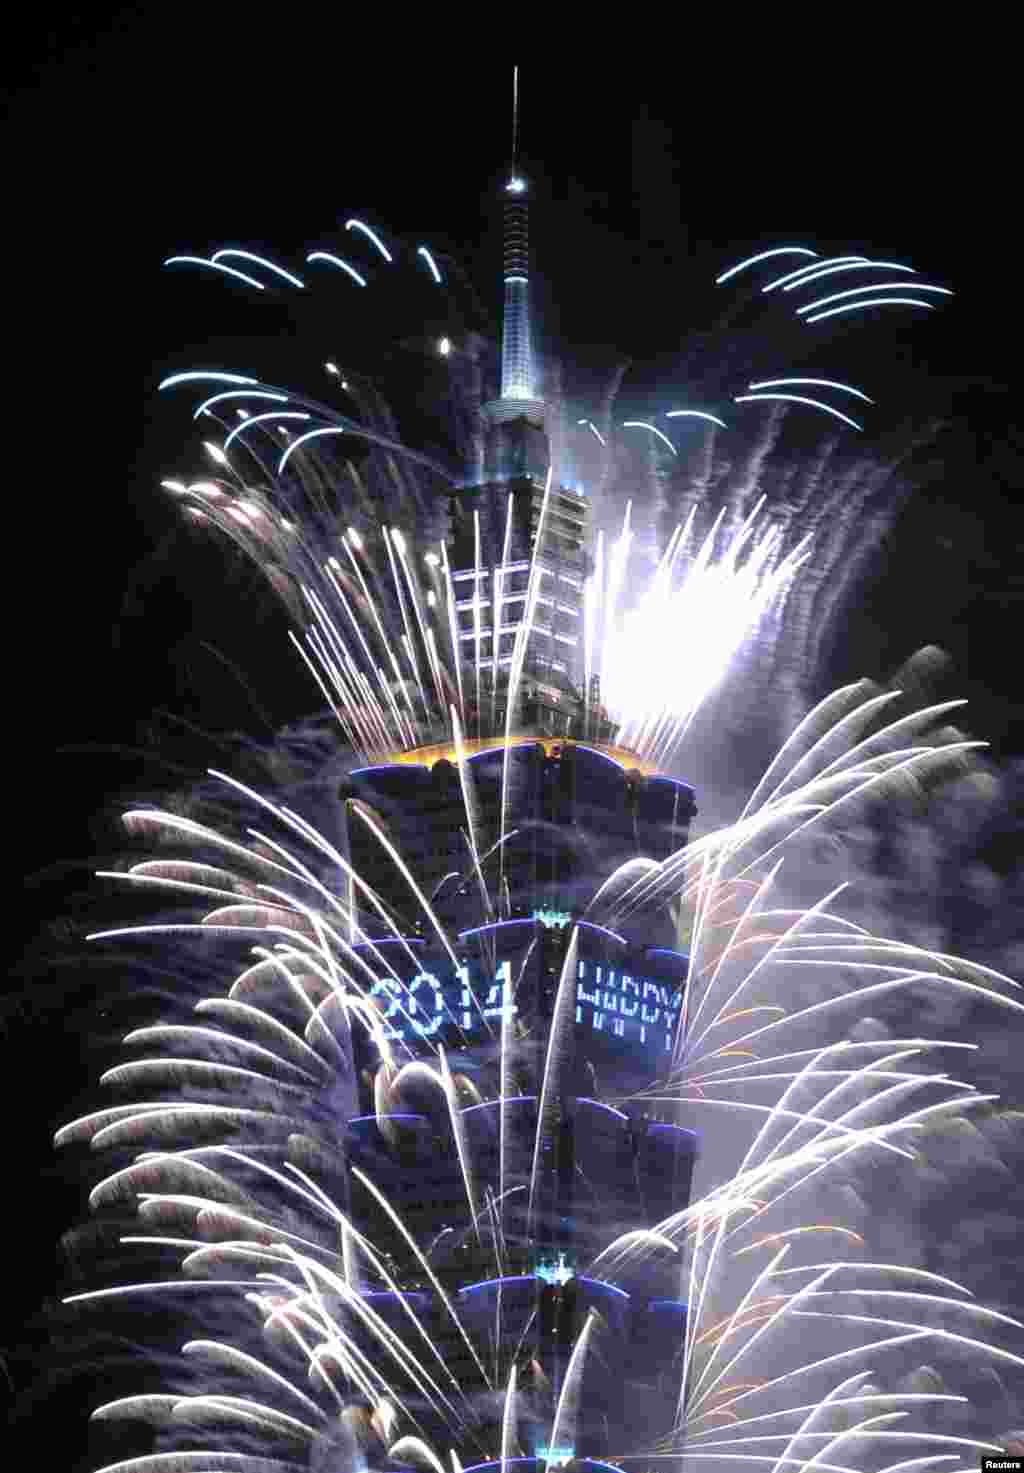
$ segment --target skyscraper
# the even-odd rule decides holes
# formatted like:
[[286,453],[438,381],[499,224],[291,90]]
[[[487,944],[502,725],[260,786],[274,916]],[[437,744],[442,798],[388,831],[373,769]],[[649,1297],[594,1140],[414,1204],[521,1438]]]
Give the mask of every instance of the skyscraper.
[[[350,858],[372,891],[359,948],[378,978],[372,987],[398,1063],[443,1046],[451,1085],[447,1106],[434,1077],[414,1074],[384,1108],[370,1100],[373,1045],[357,1041],[356,1072],[364,1077],[363,1114],[350,1121],[350,1157],[373,1178],[426,1253],[437,1282],[412,1263],[382,1203],[355,1190],[353,1206],[366,1214],[370,1235],[407,1265],[398,1290],[375,1291],[375,1306],[397,1329],[411,1306],[429,1324],[461,1386],[479,1394],[483,1425],[500,1424],[487,1400],[487,1366],[505,1377],[514,1362],[522,1391],[518,1438],[523,1456],[555,1464],[574,1458],[595,1460],[668,1431],[674,1410],[668,1378],[686,1319],[673,1255],[618,1269],[611,1284],[593,1261],[617,1231],[648,1227],[687,1204],[695,1143],[692,1134],[636,1100],[669,1066],[688,962],[676,943],[676,922],[662,907],[637,907],[613,929],[588,920],[588,900],[611,871],[638,854],[661,859],[685,845],[694,808],[692,789],[614,746],[614,729],[604,717],[585,732],[580,660],[588,532],[586,498],[549,483],[546,407],[537,392],[529,310],[528,186],[514,159],[505,190],[504,312],[501,395],[485,406],[487,480],[452,496],[449,556],[465,690],[473,692],[466,772],[461,778],[450,746],[421,748],[351,773],[342,797],[371,811],[409,865],[405,874],[364,824],[349,824]],[[574,1345],[586,1323],[595,1336],[574,1419],[553,1422]],[[455,944],[453,955],[431,933],[410,876]],[[475,1354],[438,1297],[441,1284],[479,1351]],[[507,708],[517,647],[522,667],[517,710]]]
[[[529,294],[529,181],[519,167],[517,153],[518,99],[515,95],[512,157],[502,196],[504,223],[503,274],[504,302],[500,394],[484,406],[485,478],[480,485],[461,488],[450,501],[451,566],[458,599],[459,637],[466,655],[471,688],[485,710],[478,710],[478,731],[497,717],[525,619],[531,614],[522,657],[522,718],[542,732],[583,736],[582,668],[584,583],[587,573],[588,507],[584,496],[548,480],[550,455],[546,426],[548,408],[539,393],[539,371],[534,357]],[[531,592],[528,579],[532,564],[537,587]]]

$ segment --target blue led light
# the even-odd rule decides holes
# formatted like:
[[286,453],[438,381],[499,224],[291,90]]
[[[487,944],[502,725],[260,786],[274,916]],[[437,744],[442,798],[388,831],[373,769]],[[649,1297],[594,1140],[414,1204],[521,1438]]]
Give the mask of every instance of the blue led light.
[[629,1118],[627,1114],[601,1101],[588,1097],[578,1097],[578,1104],[586,1103],[608,1112],[616,1116],[623,1121],[628,1121]]
[[[477,1110],[499,1107],[502,1102],[499,1098],[494,1100],[485,1101],[463,1108],[461,1113],[464,1115]],[[506,1098],[504,1102],[506,1105],[523,1102],[536,1102],[537,1095],[522,1095]]]
[[579,921],[578,926],[598,931],[609,936],[624,945],[628,945],[627,939],[606,927],[583,921]]
[[389,771],[401,769],[414,766],[416,770],[425,770],[420,764],[387,763],[353,769],[349,771],[349,777],[372,772]]
[[606,1282],[581,1276],[578,1281],[582,1284],[587,1284],[602,1291],[617,1295],[627,1300],[632,1297],[624,1290]]
[[[480,1470],[499,1468],[506,1464],[519,1463],[535,1463],[539,1460],[533,1456],[519,1456],[503,1459],[490,1460],[463,1468],[463,1473],[480,1473]],[[621,1473],[621,1470],[616,1470],[616,1473]]]
[[460,1296],[478,1290],[497,1285],[501,1286],[519,1282],[533,1282],[534,1275],[518,1275],[516,1276],[504,1276],[476,1282],[465,1286],[458,1291]]
[[521,925],[535,925],[534,917],[519,918],[491,923],[482,926],[457,933],[460,940],[468,936],[479,934],[486,931],[490,931],[502,927]]
[[[379,1118],[400,1120],[399,1119],[424,1121],[426,1117],[420,1114],[404,1112],[388,1112]],[[378,1116],[373,1114],[349,1118],[348,1124],[351,1125],[359,1123],[374,1122],[378,1121]]]
[[[542,1457],[536,1456],[517,1456],[504,1459],[493,1459],[465,1467],[461,1473],[480,1473],[484,1470],[500,1469],[507,1465],[528,1463],[537,1464],[544,1461]],[[620,1467],[601,1460],[590,1458],[582,1458],[577,1460],[581,1465],[589,1468],[605,1470],[605,1473],[624,1473]]]
[[625,771],[625,764],[607,753],[581,743],[574,744],[576,750],[586,751],[602,758],[623,771]]
[[685,789],[692,794],[695,791],[692,785],[682,780],[657,774],[648,778],[648,783],[653,783],[658,782],[671,784]]

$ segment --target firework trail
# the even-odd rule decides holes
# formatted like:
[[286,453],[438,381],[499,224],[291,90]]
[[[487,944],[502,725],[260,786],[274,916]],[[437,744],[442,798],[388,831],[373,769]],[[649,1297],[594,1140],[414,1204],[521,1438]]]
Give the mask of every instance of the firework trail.
[[[162,1017],[124,1039],[133,1056],[103,1076],[120,1099],[63,1127],[57,1143],[114,1155],[89,1202],[117,1235],[107,1284],[68,1296],[69,1314],[163,1315],[195,1331],[166,1359],[161,1388],[107,1400],[93,1418],[144,1429],[150,1449],[106,1465],[130,1473],[225,1470],[504,1467],[525,1455],[554,1467],[599,1446],[616,1464],[858,1469],[969,1465],[1000,1442],[942,1419],[967,1404],[933,1367],[967,1361],[1008,1382],[1024,1368],[1024,1325],[979,1303],[951,1276],[873,1256],[855,1185],[874,1170],[912,1168],[931,1141],[995,1104],[955,1072],[971,1041],[876,1033],[873,1020],[894,996],[951,995],[1014,1027],[1024,1010],[1015,982],[995,970],[877,934],[845,916],[838,891],[796,908],[786,897],[786,866],[814,836],[834,834],[965,769],[974,746],[943,725],[949,705],[887,715],[893,694],[861,685],[836,692],[801,721],[735,820],[661,859],[632,858],[602,880],[576,915],[529,922],[553,981],[549,1028],[531,1034],[517,976],[492,947],[495,926],[514,925],[505,860],[515,794],[513,711],[541,581],[533,558],[503,712],[487,721],[460,649],[452,568],[430,522],[453,477],[443,462],[405,448],[384,401],[363,395],[360,420],[239,375],[202,371],[167,379],[208,395],[196,412],[220,422],[216,476],[166,484],[191,519],[222,532],[259,565],[294,619],[294,645],[337,725],[337,746],[320,762],[321,796],[218,772],[190,809],[137,805],[124,821],[147,854],[110,878],[168,902],[151,920],[95,933],[94,944],[135,951],[143,967],[181,957]],[[631,573],[631,516],[599,546],[587,591],[587,661],[637,763],[671,765],[699,711],[759,627],[783,614],[807,649],[844,594],[831,560],[804,563],[824,507],[843,512],[833,554],[884,478],[859,466],[832,477],[834,441],[787,488],[789,521],[764,520],[761,481],[784,413],[774,403],[762,438],[721,485],[707,420],[679,520],[647,578]],[[666,1073],[630,1098],[583,1095],[570,1078],[581,936],[658,911],[688,940],[689,979]],[[615,1124],[620,1148],[658,1131],[704,1132],[689,1203],[663,1212],[632,1155],[641,1200],[633,1217],[594,1207],[582,1262],[536,1252],[549,1223],[547,1156],[570,1097]],[[444,874],[411,865],[381,814],[359,797],[337,800],[338,777],[351,763],[413,760],[433,743],[450,752],[461,811],[462,863]],[[590,1386],[624,1324],[622,1302],[651,1281],[684,1326],[622,1425],[628,1442],[596,1441]],[[684,618],[699,628],[702,615],[717,638],[652,690],[647,648]],[[451,1003],[424,968],[425,946],[463,977],[466,937],[477,934],[494,984]],[[479,802],[470,731],[503,752],[497,807]],[[371,525],[382,476],[404,527]],[[551,1320],[560,1352],[545,1366],[535,1354],[538,1318]],[[453,879],[472,925],[456,933],[442,900]],[[598,446],[610,438],[613,389],[598,420],[581,428]],[[487,1039],[488,1068],[466,1068],[468,1036]],[[388,246],[366,226],[348,224],[388,264]],[[354,834],[377,855],[368,870],[354,864]],[[420,1179],[438,1192],[435,1209],[415,1199]],[[541,546],[553,474],[549,470],[536,538]],[[327,260],[360,290],[358,265]],[[153,1267],[124,1273],[123,1249]],[[762,645],[761,677],[776,673]]]
[[[509,1455],[517,1415],[543,1417],[544,1394],[535,1374],[521,1390],[522,1302],[497,1307],[497,1333],[483,1337],[464,1296],[445,1288],[469,1236],[481,1233],[494,1278],[523,1267],[511,1201],[537,1186],[537,1143],[525,1179],[507,1166],[483,1197],[466,1127],[489,1097],[501,1112],[519,1095],[503,1065],[500,1097],[452,1074],[444,1046],[404,1062],[371,1002],[384,968],[394,1006],[414,1012],[417,999],[382,943],[363,940],[358,915],[324,879],[345,872],[345,857],[291,808],[223,778],[258,819],[244,840],[152,808],[128,815],[129,826],[202,857],[141,861],[119,878],[134,886],[167,889],[200,911],[108,937],[114,945],[159,935],[177,943],[237,940],[251,953],[225,989],[194,1004],[194,1022],[156,1024],[128,1036],[146,1055],[109,1071],[107,1084],[147,1098],[93,1112],[60,1132],[61,1145],[86,1142],[130,1157],[91,1192],[94,1209],[138,1212],[139,1227],[122,1238],[157,1255],[157,1276],[72,1296],[93,1314],[108,1300],[208,1295],[217,1299],[227,1338],[190,1340],[171,1391],[115,1400],[95,1415],[149,1422],[162,1450],[191,1448],[199,1426],[212,1468],[226,1451],[259,1448],[270,1466],[315,1466],[312,1450],[362,1443],[371,1462],[385,1453],[445,1459],[438,1422],[461,1458]],[[921,736],[944,712],[926,711],[856,739],[887,698],[851,690],[825,704],[773,769],[739,821],[644,874],[616,874],[595,897],[590,917],[616,925],[654,889],[692,911],[691,980],[670,1076],[645,1094],[645,1106],[666,1120],[708,1120],[710,1180],[688,1207],[652,1224],[608,1231],[581,1277],[618,1287],[635,1281],[637,1260],[667,1260],[691,1306],[678,1376],[678,1423],[662,1445],[610,1449],[628,1459],[738,1457],[749,1448],[806,1462],[833,1441],[845,1451],[833,1467],[894,1466],[909,1451],[972,1455],[995,1442],[930,1430],[910,1417],[964,1405],[954,1392],[907,1390],[923,1357],[964,1350],[1004,1375],[1022,1366],[1018,1322],[978,1304],[951,1277],[868,1257],[863,1226],[843,1222],[843,1185],[862,1158],[912,1162],[928,1136],[992,1102],[953,1074],[926,1066],[930,1054],[955,1060],[975,1045],[912,1036],[857,1041],[856,1025],[898,991],[925,986],[1024,1013],[1010,979],[964,961],[874,936],[833,910],[836,896],[798,912],[778,905],[779,860],[807,825],[829,826],[869,797],[957,765],[966,743],[931,746]],[[461,1227],[424,1245],[361,1167],[347,1172],[339,1124],[358,1131],[352,1036],[362,1029],[380,1057],[372,1087],[381,1139],[398,1152],[417,1086],[433,1093],[462,1186]],[[553,1412],[551,1446],[571,1445],[581,1366],[602,1326],[591,1314],[578,1334]],[[561,1051],[557,1007],[540,1092],[556,1095]],[[391,1230],[369,1236],[349,1194],[360,1186]],[[453,1335],[474,1375],[451,1381]],[[429,1288],[443,1308],[441,1327],[424,1310]],[[563,964],[562,989],[575,973],[573,944]],[[442,930],[423,894],[424,920]],[[167,1466],[140,1456],[133,1469]]]

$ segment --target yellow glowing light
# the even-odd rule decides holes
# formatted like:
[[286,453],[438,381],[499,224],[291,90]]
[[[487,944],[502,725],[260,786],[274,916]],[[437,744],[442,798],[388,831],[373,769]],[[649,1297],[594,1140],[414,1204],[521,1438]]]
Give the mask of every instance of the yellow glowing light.
[[[658,767],[627,749],[609,744],[593,742],[578,743],[568,738],[520,734],[511,736],[507,743],[504,739],[465,738],[462,745],[465,753],[470,756],[487,751],[502,752],[507,745],[512,748],[533,745],[543,746],[546,756],[558,756],[563,750],[579,745],[584,751],[596,751],[615,760],[627,773],[634,772],[646,776],[658,775]],[[431,768],[440,760],[456,763],[457,759],[455,745],[449,742],[443,742],[384,754],[378,759],[381,764],[420,766]]]

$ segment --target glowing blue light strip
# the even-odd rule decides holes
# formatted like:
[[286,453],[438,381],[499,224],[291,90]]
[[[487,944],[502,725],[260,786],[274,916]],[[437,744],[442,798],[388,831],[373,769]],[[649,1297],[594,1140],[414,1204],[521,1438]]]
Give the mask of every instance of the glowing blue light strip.
[[424,245],[417,248],[417,255],[424,258],[431,272],[436,283],[441,284],[442,278],[431,254]]
[[480,1473],[480,1470],[499,1468],[508,1463],[535,1463],[541,1460],[533,1456],[519,1456],[502,1459],[489,1460],[463,1469],[463,1473]]
[[230,432],[224,443],[223,450],[226,452],[233,440],[243,431],[259,423],[269,421],[276,421],[286,418],[299,419],[308,421],[311,417],[308,413],[293,411],[275,411],[248,418]]
[[817,260],[810,265],[806,265],[775,280],[762,288],[762,293],[768,293],[781,286],[787,291],[794,288],[786,283],[799,286],[808,272],[820,272],[822,267],[830,269],[843,269],[830,263],[845,263],[847,267],[855,265],[870,264],[865,256],[839,256]]
[[715,285],[722,284],[740,271],[759,262],[779,255],[794,254],[817,258],[817,253],[807,248],[788,247],[769,250],[743,260],[715,278]]
[[172,375],[162,380],[158,386],[159,390],[187,381],[200,380],[210,380],[226,382],[244,385],[259,385],[259,380],[252,378],[230,373],[215,371],[190,371]]
[[346,222],[345,230],[358,229],[368,237],[377,247],[387,262],[392,263],[392,257],[378,236],[365,223],[355,219],[351,219]]
[[[480,1470],[500,1468],[506,1464],[515,1463],[536,1463],[541,1460],[533,1456],[519,1456],[502,1459],[489,1460],[463,1469],[463,1473],[480,1473]],[[616,1472],[621,1473],[621,1469]]]
[[637,427],[646,429],[661,439],[674,455],[677,455],[677,451],[668,437],[655,426],[646,422],[634,421],[623,422],[623,427]]
[[616,1116],[623,1121],[628,1121],[629,1118],[627,1114],[601,1101],[588,1097],[577,1097],[577,1104],[587,1103],[604,1110]]
[[208,267],[234,277],[260,290],[265,290],[265,284],[233,268],[205,258],[184,255],[169,258],[164,261],[165,266],[181,263],[195,264]]
[[803,378],[795,377],[773,380],[756,382],[749,385],[750,390],[759,390],[772,387],[780,387],[790,385],[796,385],[830,387],[851,394],[869,404],[874,402],[860,390],[838,382],[811,378]]
[[[503,746],[497,745],[469,755],[467,761],[472,762],[504,750]],[[516,751],[532,747],[536,744],[527,737],[510,743],[510,751]]]
[[352,776],[372,772],[403,770],[407,768],[418,771],[426,771],[425,767],[421,764],[389,763],[369,766],[350,770],[348,775]]
[[503,927],[517,925],[527,925],[534,926],[536,923],[532,917],[524,917],[492,923],[458,933],[458,939]]
[[[518,1456],[501,1459],[495,1459],[468,1466],[463,1469],[461,1473],[480,1473],[484,1470],[500,1469],[509,1464],[520,1463],[543,1463],[545,1459],[535,1456]],[[596,1469],[606,1470],[606,1473],[622,1473],[622,1469],[616,1465],[592,1458],[581,1458],[577,1460],[580,1464]]]
[[354,268],[342,259],[327,252],[314,252],[307,256],[307,263],[318,261],[325,261],[340,268],[361,286],[366,288],[367,282]]
[[[463,1108],[461,1112],[464,1115],[476,1110],[499,1107],[502,1103],[501,1099],[489,1100]],[[507,1097],[504,1102],[506,1105],[523,1102],[534,1102],[538,1099],[536,1095],[523,1095],[512,1097]]]
[[863,308],[881,305],[908,305],[923,308],[927,310],[934,310],[934,304],[914,299],[894,297],[890,298],[873,298],[867,301],[848,303],[804,319],[808,323],[813,323],[838,314]]
[[214,404],[226,400],[236,398],[258,398],[286,403],[289,402],[287,395],[278,393],[248,389],[249,390],[233,390],[212,396],[203,402],[195,412],[192,419],[197,419]]
[[753,394],[737,397],[735,403],[771,401],[775,400],[799,403],[803,405],[817,408],[841,420],[858,431],[862,430],[862,426],[836,409],[824,403],[800,396],[784,394]]
[[655,1299],[650,1302],[650,1309],[671,1308],[679,1310],[688,1311],[688,1301],[669,1299]]
[[802,275],[800,280],[784,286],[783,290],[787,292],[797,289],[810,282],[831,274],[856,269],[886,269],[903,271],[912,274],[916,274],[915,269],[901,263],[869,260],[862,258],[848,260],[845,264],[830,266],[824,269],[816,269],[808,275]]
[[618,768],[622,771],[626,771],[625,764],[607,753],[586,745],[579,743],[575,743],[574,746],[576,750],[586,751],[602,758]]
[[[400,1112],[388,1112],[379,1118],[392,1119],[427,1120],[425,1116],[416,1113]],[[350,1117],[347,1123],[351,1125],[356,1123],[377,1122],[378,1116],[374,1114],[355,1117]]]
[[[905,289],[908,284],[904,282],[890,282],[861,286],[836,293],[797,308],[797,315],[804,315],[830,303],[846,298],[872,291],[878,292]],[[953,295],[952,290],[935,285],[915,283],[909,288],[923,293],[928,292],[945,295]]]
[[588,1284],[629,1300],[631,1297],[626,1291],[604,1281],[595,1280],[584,1276],[579,1276],[576,1281],[583,1284]]
[[577,924],[582,927],[599,931],[609,936],[624,945],[629,945],[626,939],[608,928],[592,923],[580,921]]
[[727,424],[719,418],[707,412],[690,410],[678,410],[667,412],[666,417],[670,418],[689,417],[705,420],[713,423],[723,428],[728,428]]
[[670,948],[650,948],[644,953],[647,957],[664,954],[680,958],[688,963],[690,960],[689,954]]
[[211,260],[215,264],[225,257],[231,257],[245,259],[264,266],[300,289],[304,289],[305,285],[300,279],[266,259],[243,250],[233,249],[222,249],[214,253]]
[[653,774],[647,779],[648,783],[660,782],[674,785],[680,787],[693,794],[695,790],[692,785],[683,780],[677,779],[660,774]]
[[[474,1291],[494,1285],[503,1285],[518,1282],[533,1282],[534,1274],[499,1277],[473,1283],[462,1287],[458,1292],[460,1296]],[[481,1467],[487,1465],[481,1464]]]
[[694,1130],[679,1126],[669,1122],[649,1122],[648,1130],[661,1130],[674,1131],[692,1136],[697,1139],[698,1133]]

